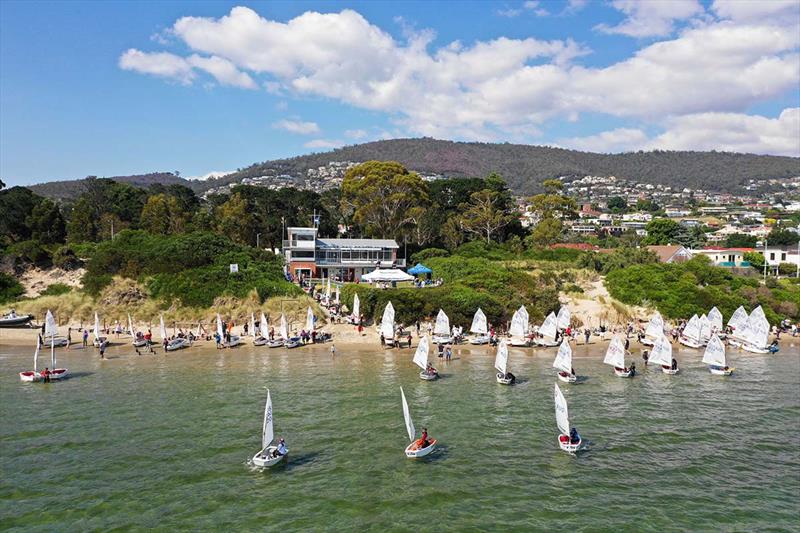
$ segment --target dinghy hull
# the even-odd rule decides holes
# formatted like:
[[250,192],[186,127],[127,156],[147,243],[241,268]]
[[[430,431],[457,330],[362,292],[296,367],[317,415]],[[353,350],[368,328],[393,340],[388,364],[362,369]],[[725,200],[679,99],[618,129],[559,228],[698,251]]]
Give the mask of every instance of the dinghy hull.
[[507,378],[501,373],[497,373],[496,376],[496,381],[500,384],[506,385],[510,385],[514,382],[511,378]]
[[29,371],[19,372],[20,380],[23,382],[35,382],[40,381],[41,375],[37,372]]
[[694,340],[683,337],[680,337],[679,340],[680,344],[681,344],[688,347],[698,349],[700,348],[704,345]]
[[674,375],[678,373],[680,369],[679,368],[673,369],[668,367],[666,368],[662,367],[662,372],[665,374],[670,375]]
[[52,369],[50,379],[53,380],[58,380],[63,379],[68,376],[69,371],[67,370],[69,369],[61,368],[57,368],[53,370]]
[[166,347],[166,351],[175,351],[186,348],[190,347],[190,342],[186,339],[176,339],[168,343]]
[[624,378],[631,378],[632,376],[632,371],[630,370],[623,370],[615,368],[614,372],[617,377]]
[[715,375],[726,376],[730,376],[733,372],[733,368],[724,369],[709,367],[709,370],[711,374]]
[[474,337],[469,340],[470,344],[477,345],[484,345],[489,343],[490,341],[490,337],[488,336],[478,336]]
[[416,441],[408,445],[405,450],[406,457],[411,458],[420,458],[426,456],[432,452],[435,448],[437,441],[436,439],[432,439],[427,447],[421,449],[416,447]]
[[580,437],[576,443],[572,443],[568,435],[559,435],[558,439],[559,447],[564,451],[571,454],[575,454],[579,449],[582,443],[582,439]]
[[577,376],[573,374],[568,374],[565,372],[559,372],[557,375],[559,380],[566,383],[575,383],[577,380]]
[[419,375],[420,379],[427,381],[432,381],[438,379],[439,375],[437,374],[439,373],[429,374],[423,370]]
[[252,459],[253,466],[254,465],[261,468],[271,467],[281,462],[288,454],[288,449],[286,454],[273,457],[272,456],[277,447],[275,446],[269,446],[257,453]]

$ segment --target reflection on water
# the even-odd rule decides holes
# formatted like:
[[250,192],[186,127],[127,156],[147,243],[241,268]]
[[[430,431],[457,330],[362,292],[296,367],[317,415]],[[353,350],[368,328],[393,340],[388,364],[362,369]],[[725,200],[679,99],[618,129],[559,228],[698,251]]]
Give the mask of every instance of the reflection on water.
[[[113,346],[103,362],[92,349],[59,352],[59,358],[75,377],[51,385],[19,383],[16,372],[30,365],[30,349],[0,347],[0,468],[2,472],[0,522],[8,528],[75,529],[147,528],[236,529],[394,529],[399,523],[448,530],[625,529],[634,510],[639,530],[788,529],[796,527],[800,466],[800,349],[787,339],[778,355],[764,356],[728,351],[736,373],[728,379],[708,374],[699,351],[675,348],[682,372],[673,377],[643,366],[634,346],[639,374],[633,379],[619,379],[601,360],[605,345],[576,348],[575,368],[587,380],[577,384],[561,384],[572,418],[589,447],[575,458],[558,451],[552,399],[554,350],[511,349],[509,365],[520,381],[513,387],[496,384],[493,347],[457,346],[452,362],[432,358],[445,376],[436,382],[420,381],[411,351],[339,346],[333,358],[328,345],[287,350],[242,346],[231,351],[197,347],[168,355],[136,355],[130,345]],[[254,471],[245,465],[259,445],[266,388],[272,391],[276,436],[284,436],[291,450],[288,463],[276,470]],[[428,460],[410,461],[402,454],[407,442],[400,401],[399,387],[404,386],[416,428],[427,426],[441,446]]]

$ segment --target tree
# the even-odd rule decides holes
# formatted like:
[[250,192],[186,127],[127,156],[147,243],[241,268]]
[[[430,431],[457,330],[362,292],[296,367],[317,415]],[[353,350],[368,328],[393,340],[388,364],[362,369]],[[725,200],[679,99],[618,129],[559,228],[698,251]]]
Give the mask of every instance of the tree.
[[190,213],[185,211],[178,199],[173,196],[168,196],[165,194],[157,194],[149,197],[142,210],[140,221],[140,227],[152,233],[165,235],[183,232],[189,220]]
[[462,205],[462,213],[461,220],[463,228],[466,232],[478,235],[486,239],[487,244],[491,243],[492,236],[512,221],[514,216],[501,206],[499,193],[488,188],[471,194],[469,203]]
[[787,246],[796,245],[800,239],[800,234],[789,229],[774,227],[767,236],[767,241],[769,245],[778,246]]
[[44,244],[63,243],[66,233],[66,223],[59,207],[57,204],[48,199],[43,199],[32,210],[26,221],[31,230],[31,234],[32,238],[39,241]]
[[677,222],[673,220],[665,218],[652,219],[647,225],[646,230],[648,234],[642,242],[646,245],[664,245],[677,242],[676,239],[681,231],[681,225]]
[[447,248],[452,251],[456,249],[464,240],[464,233],[458,216],[454,215],[446,220],[441,230],[442,238]]
[[25,187],[16,186],[0,191],[0,238],[4,237],[13,242],[25,241],[31,238],[31,229],[27,222],[28,218],[35,208],[43,199]]
[[241,244],[255,245],[255,220],[249,209],[247,201],[241,193],[234,193],[227,201],[216,209],[216,228],[219,233]]
[[353,209],[353,220],[363,227],[367,234],[376,237],[389,237],[400,240],[409,233],[414,220],[418,218],[429,202],[428,190],[424,181],[416,173],[410,172],[398,162],[369,161],[353,167],[346,173],[342,185],[342,203],[344,209]]
[[530,234],[526,239],[529,245],[532,243],[537,246],[548,246],[558,242],[563,230],[563,224],[560,219],[552,217],[548,217],[543,219],[538,223],[534,227]]
[[754,248],[757,244],[757,238],[751,235],[740,233],[734,233],[727,236],[725,242],[725,246],[729,248]]
[[616,213],[620,212],[624,212],[628,207],[627,202],[625,199],[619,196],[614,196],[609,199],[607,203],[607,207],[611,210]]
[[67,226],[67,239],[69,242],[76,243],[95,241],[97,236],[97,224],[99,217],[89,198],[81,195],[72,208]]
[[541,182],[546,194],[554,195],[559,194],[563,189],[563,181],[556,179],[548,179]]
[[655,212],[660,210],[662,208],[658,204],[651,199],[637,199],[636,209],[640,211]]

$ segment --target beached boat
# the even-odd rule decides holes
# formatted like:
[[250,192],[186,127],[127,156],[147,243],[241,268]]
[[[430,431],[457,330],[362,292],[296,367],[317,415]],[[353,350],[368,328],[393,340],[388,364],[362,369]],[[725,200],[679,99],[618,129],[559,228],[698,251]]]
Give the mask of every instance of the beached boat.
[[569,328],[571,324],[571,313],[568,307],[564,306],[560,308],[556,318],[557,322],[557,328],[562,332]]
[[410,443],[405,449],[405,455],[409,458],[420,458],[425,456],[434,451],[437,441],[436,439],[430,439],[425,447],[420,447],[417,439],[415,430],[404,392],[401,386],[401,395],[402,405],[406,428]]
[[11,312],[4,315],[0,318],[0,328],[15,328],[19,327],[28,326],[32,319],[34,318],[33,315],[20,315],[16,314],[16,312],[12,310]]
[[556,315],[551,312],[545,319],[541,326],[539,328],[538,332],[540,336],[536,338],[536,342],[539,346],[548,347],[554,347],[559,345],[556,339],[558,331],[558,323]]
[[360,316],[360,300],[358,294],[354,294],[353,301],[353,306],[351,314],[347,317],[348,323],[355,325],[359,324]]
[[490,343],[490,337],[488,331],[488,326],[486,317],[483,311],[479,307],[474,315],[470,330],[475,336],[470,339],[470,344],[477,345],[482,345]]
[[572,351],[568,339],[565,338],[562,342],[555,358],[552,366],[558,370],[557,376],[559,380],[569,383],[574,383],[577,381],[577,377],[572,367]]
[[288,454],[288,448],[283,455],[277,453],[277,446],[271,445],[274,439],[273,418],[273,410],[269,389],[265,407],[262,431],[262,443],[261,450],[253,456],[252,461],[254,465],[262,468],[274,466],[283,460]]
[[556,420],[560,433],[558,439],[559,447],[564,451],[571,454],[575,453],[580,449],[582,442],[580,435],[574,441],[571,437],[571,432],[569,418],[568,408],[566,400],[557,383],[554,383],[554,401]]
[[752,353],[764,354],[772,352],[769,345],[769,336],[770,326],[760,305],[752,311],[748,319],[745,336],[741,345],[741,348]]
[[712,338],[706,347],[702,362],[708,364],[709,371],[715,375],[730,376],[735,369],[727,366],[725,348],[722,342],[719,338]]
[[45,323],[45,343],[48,336],[50,339],[51,355],[50,376],[50,380],[59,380],[65,378],[69,372],[67,368],[58,368],[55,351],[55,343],[54,341],[57,330],[57,325],[54,316],[49,309],[46,314]]
[[107,340],[107,337],[101,336],[100,331],[100,323],[98,315],[96,311],[94,315],[93,338],[93,345],[98,348],[101,344]]
[[664,322],[662,317],[657,310],[651,318],[645,331],[645,334],[641,341],[642,344],[648,346],[653,346],[657,339],[664,335]]
[[38,359],[40,348],[40,339],[37,335],[37,341],[34,356],[34,362],[32,371],[24,371],[19,373],[20,380],[24,382],[35,382],[41,380],[41,375],[38,371]]
[[422,369],[419,375],[420,379],[430,381],[438,379],[439,375],[435,368],[431,366],[431,370],[428,372],[428,360],[430,343],[427,335],[422,337],[421,338],[413,358],[413,362]]
[[137,348],[145,346],[147,343],[146,338],[145,340],[144,335],[136,331],[131,318],[130,314],[128,314],[128,332],[132,339],[132,345]]
[[647,363],[652,364],[660,365],[663,373],[673,375],[678,373],[679,369],[676,362],[675,367],[673,368],[672,345],[666,336],[662,335],[659,339],[657,339],[648,357]]
[[495,367],[498,371],[496,375],[496,381],[501,384],[506,385],[513,385],[516,377],[509,373],[507,369],[508,357],[508,348],[505,341],[501,340],[498,345],[496,354]]
[[263,311],[260,314],[260,321],[253,342],[254,346],[263,346],[268,344],[268,336],[269,334],[267,321]]
[[223,323],[219,314],[217,314],[217,333],[220,337],[222,346],[229,348],[237,346],[244,343],[243,339],[239,335],[229,334],[229,340],[226,340],[225,329],[223,326]]
[[723,318],[722,314],[715,305],[709,312],[707,316],[708,321],[710,325],[712,334],[715,334],[723,339],[725,336],[723,322]]
[[703,346],[702,337],[702,327],[700,319],[697,314],[694,314],[686,324],[679,338],[680,343],[688,347],[695,348],[699,348]]
[[630,378],[635,375],[635,371],[632,369],[625,366],[625,359],[626,351],[623,343],[619,337],[613,336],[611,340],[604,358],[604,363],[614,367],[614,372],[616,376],[623,378]]
[[175,351],[191,347],[191,343],[189,339],[184,337],[176,337],[175,339],[169,340],[165,349],[167,351]]
[[394,346],[394,325],[395,311],[391,302],[388,302],[384,310],[380,326],[380,334],[384,337],[384,341],[387,346]]
[[441,308],[437,315],[433,333],[432,341],[436,344],[451,344],[453,340],[450,327],[449,318]]
[[301,345],[301,340],[299,336],[291,337],[289,334],[289,329],[286,317],[282,313],[280,321],[279,335],[283,342],[283,346],[290,349],[295,348]]
[[[512,322],[509,331],[510,338],[509,345],[517,347],[527,347],[531,346],[530,331],[530,320],[529,313],[523,304],[515,313],[512,317]],[[514,321],[514,316],[517,316],[517,322]]]
[[746,336],[746,330],[749,317],[744,307],[739,306],[728,320],[727,325],[731,330],[731,333],[727,337],[728,344],[733,346],[740,347],[742,342]]

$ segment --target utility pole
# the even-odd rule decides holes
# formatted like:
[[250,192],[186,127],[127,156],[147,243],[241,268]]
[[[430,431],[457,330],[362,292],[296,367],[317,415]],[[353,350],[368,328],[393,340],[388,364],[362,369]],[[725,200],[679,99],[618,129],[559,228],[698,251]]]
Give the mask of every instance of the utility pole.
[[257,233],[256,238],[256,248],[260,248],[259,243],[260,245],[260,237],[261,233]]
[[797,266],[796,277],[800,279],[800,240],[798,240]]
[[764,282],[766,282],[768,265],[767,250],[767,240],[765,237],[764,244],[764,270],[763,274],[764,278]]

